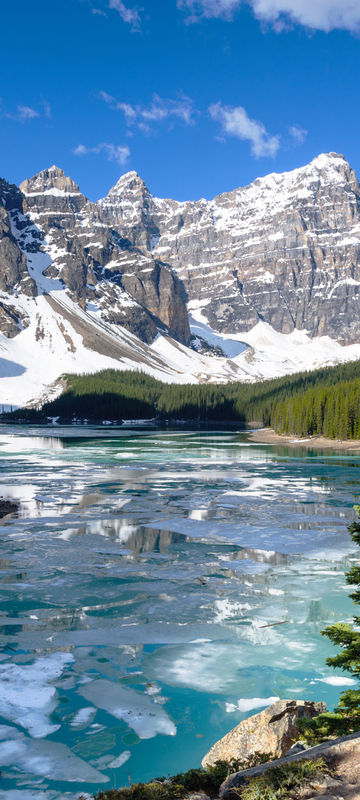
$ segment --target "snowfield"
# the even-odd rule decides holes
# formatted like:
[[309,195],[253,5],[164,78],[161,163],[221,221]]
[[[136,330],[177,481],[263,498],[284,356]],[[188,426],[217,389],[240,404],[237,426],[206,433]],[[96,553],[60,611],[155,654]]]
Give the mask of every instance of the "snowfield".
[[[343,346],[328,337],[312,338],[304,331],[295,331],[288,335],[276,332],[268,323],[260,322],[250,332],[224,336],[211,329],[206,320],[204,309],[191,309],[191,330],[197,340],[203,339],[213,347],[220,347],[225,356],[204,355],[159,333],[152,345],[147,345],[123,328],[104,323],[98,310],[83,310],[71,300],[59,282],[46,279],[46,290],[36,298],[23,297],[13,301],[29,318],[30,324],[11,340],[0,334],[0,409],[39,404],[60,394],[63,388],[59,378],[63,373],[89,373],[108,368],[140,370],[164,382],[187,383],[242,381],[253,381],[281,376],[299,371],[360,359],[360,344]],[[58,284],[50,291],[49,282]]]

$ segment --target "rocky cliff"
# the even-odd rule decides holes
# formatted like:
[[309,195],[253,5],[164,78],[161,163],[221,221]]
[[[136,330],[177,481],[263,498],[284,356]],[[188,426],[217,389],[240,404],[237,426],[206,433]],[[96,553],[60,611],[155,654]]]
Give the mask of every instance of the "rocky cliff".
[[153,198],[140,178],[134,172],[124,176],[101,203],[108,223],[139,247],[145,247],[172,267],[183,283],[191,310],[200,312],[214,330],[229,333],[247,331],[260,321],[268,322],[278,332],[289,333],[295,329],[308,331],[311,336],[329,335],[345,344],[360,341],[359,297],[360,275],[360,187],[355,174],[343,156],[332,153],[320,156],[305,167],[288,173],[268,175],[247,186],[219,196],[212,201],[178,202]]
[[133,245],[130,239],[122,237],[104,222],[100,206],[89,202],[80,192],[77,186],[56,167],[41,173],[31,181],[26,181],[19,187],[25,194],[27,208],[31,213],[33,221],[49,232],[53,243],[60,252],[53,252],[53,274],[61,279],[76,299],[86,304],[86,300],[99,306],[103,320],[128,328],[143,341],[150,342],[156,337],[159,327],[181,342],[188,343],[190,335],[186,310],[182,294],[180,281],[168,267],[145,251]]

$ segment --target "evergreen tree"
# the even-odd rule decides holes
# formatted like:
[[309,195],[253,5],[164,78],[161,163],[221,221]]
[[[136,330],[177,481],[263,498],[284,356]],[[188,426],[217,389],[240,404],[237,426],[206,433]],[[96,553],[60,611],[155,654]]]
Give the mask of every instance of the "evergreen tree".
[[[338,706],[334,712],[326,712],[310,720],[297,720],[299,728],[310,742],[323,741],[333,736],[347,734],[360,730],[360,688],[355,688],[342,692]],[[354,626],[342,623],[337,623],[326,628],[322,634],[330,639],[333,643],[341,648],[340,652],[336,655],[327,659],[326,663],[330,666],[349,672],[356,679],[360,680],[360,616],[354,616]],[[350,595],[356,605],[360,605],[360,561],[358,565],[352,566],[346,574],[347,583],[357,588]],[[360,506],[354,506],[358,517],[348,528],[354,543],[360,546]]]

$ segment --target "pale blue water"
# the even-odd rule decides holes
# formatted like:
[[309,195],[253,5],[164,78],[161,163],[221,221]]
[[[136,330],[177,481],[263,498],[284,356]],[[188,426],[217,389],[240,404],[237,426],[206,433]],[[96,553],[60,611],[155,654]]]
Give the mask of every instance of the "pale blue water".
[[[251,444],[245,434],[232,431],[124,430],[79,428],[42,430],[4,427],[0,431],[0,495],[21,500],[21,514],[0,524],[0,768],[0,800],[73,800],[82,792],[93,792],[165,774],[196,766],[212,744],[244,717],[259,710],[273,697],[324,699],[332,708],[344,686],[327,682],[345,676],[324,666],[332,647],[319,633],[326,623],[353,616],[343,573],[355,555],[346,527],[360,492],[360,456]],[[260,626],[281,621],[286,624],[266,629]]]

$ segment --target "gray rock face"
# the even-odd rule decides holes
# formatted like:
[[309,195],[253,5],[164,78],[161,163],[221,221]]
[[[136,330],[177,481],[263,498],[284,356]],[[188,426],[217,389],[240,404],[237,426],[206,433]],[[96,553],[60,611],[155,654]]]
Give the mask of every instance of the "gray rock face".
[[[89,202],[81,193],[77,185],[58,168],[54,166],[21,183],[20,190],[3,182],[0,186],[0,280],[0,290],[11,293],[15,289],[26,294],[36,293],[36,283],[28,271],[27,260],[31,263],[30,272],[36,273],[36,256],[40,253],[49,253],[48,266],[40,271],[48,278],[58,279],[75,302],[85,311],[88,307],[98,311],[103,323],[127,328],[145,342],[152,342],[160,330],[187,344],[190,337],[187,314],[179,279],[169,267],[123,238],[104,221],[101,206]],[[15,335],[20,329],[20,322],[15,320],[8,309],[0,306],[0,330],[7,335]]]
[[0,291],[12,294],[16,292],[24,293],[28,296],[36,296],[36,286],[33,280],[31,280],[27,267],[26,258],[22,252],[12,230],[11,213],[14,211],[20,215],[22,211],[22,203],[23,199],[21,194],[16,186],[7,184],[6,182],[0,179],[0,197],[2,201],[0,205]]
[[145,247],[171,266],[183,283],[191,308],[201,308],[211,326],[219,331],[230,333],[248,330],[260,320],[268,322],[278,331],[288,333],[296,329],[306,329],[312,336],[329,335],[344,344],[360,340],[359,298],[360,276],[360,188],[355,174],[343,156],[332,153],[317,158],[306,167],[287,173],[260,178],[248,186],[216,197],[213,201],[183,202],[153,198],[140,178],[134,173],[123,176],[106,198],[100,201],[108,223],[139,247]]
[[27,261],[13,233],[10,213],[14,210],[21,215],[22,209],[22,198],[21,194],[16,186],[12,186],[0,179],[0,197],[3,201],[0,205],[0,330],[8,339],[17,335],[21,329],[27,325],[27,317],[18,307],[16,300],[19,293],[29,297],[34,297],[37,293],[37,288],[27,269]]
[[320,156],[305,167],[288,173],[263,177],[246,187],[220,195],[211,201],[183,202],[154,198],[135,171],[122,176],[106,197],[96,203],[88,202],[75,183],[54,165],[21,184],[20,189],[0,180],[0,332],[12,337],[28,324],[26,314],[16,303],[16,296],[35,297],[39,289],[39,275],[57,280],[82,311],[96,313],[103,326],[123,326],[149,344],[160,330],[189,345],[190,334],[186,304],[218,331],[231,334],[249,330],[261,319],[283,333],[306,329],[312,336],[329,335],[344,345],[360,341],[360,188],[354,172],[343,157],[333,153]]

